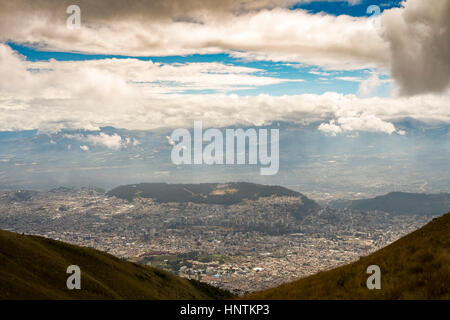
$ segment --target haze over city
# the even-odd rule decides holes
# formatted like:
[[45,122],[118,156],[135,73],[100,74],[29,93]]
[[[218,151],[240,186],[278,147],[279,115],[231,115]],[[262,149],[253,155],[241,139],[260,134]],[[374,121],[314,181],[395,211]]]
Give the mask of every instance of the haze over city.
[[[141,182],[211,182],[244,181],[283,185],[318,198],[372,196],[390,191],[449,192],[449,176],[441,174],[449,170],[449,92],[448,1],[411,1],[206,1],[201,4],[195,1],[145,1],[129,5],[119,1],[77,1],[81,11],[80,28],[68,28],[67,1],[41,1],[36,6],[27,1],[1,2],[0,61],[1,75],[5,78],[0,87],[0,188],[44,189],[61,186],[96,186],[108,189],[121,184]],[[177,128],[192,128],[195,121],[202,121],[205,128],[278,128],[280,132],[280,168],[277,175],[260,177],[257,166],[247,165],[175,165],[170,160],[171,132]],[[27,21],[25,26],[17,21]]]

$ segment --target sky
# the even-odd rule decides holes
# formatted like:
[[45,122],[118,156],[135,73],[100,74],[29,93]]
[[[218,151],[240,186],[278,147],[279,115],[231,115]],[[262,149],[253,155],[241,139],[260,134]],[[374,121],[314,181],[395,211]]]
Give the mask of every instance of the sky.
[[[194,121],[201,120],[205,127],[217,128],[238,127],[255,128],[282,123],[296,134],[283,142],[302,140],[306,136],[326,139],[336,148],[346,149],[350,145],[358,145],[368,137],[404,148],[409,167],[420,173],[413,185],[393,184],[392,189],[404,188],[414,190],[424,183],[430,186],[438,171],[427,176],[425,169],[434,165],[417,161],[418,150],[433,141],[440,156],[448,156],[448,127],[450,120],[450,0],[371,1],[367,0],[330,1],[260,0],[85,1],[0,1],[0,142],[0,187],[38,187],[71,183],[73,167],[62,167],[55,175],[67,174],[63,181],[41,174],[31,182],[31,175],[15,170],[25,164],[29,170],[36,170],[50,156],[61,161],[71,155],[82,168],[88,167],[82,156],[98,156],[94,162],[108,154],[103,168],[110,166],[115,155],[122,159],[129,158],[128,153],[141,148],[148,150],[171,148],[164,136],[177,128],[192,128]],[[243,173],[208,167],[200,180],[237,179]],[[299,160],[284,167],[287,171],[271,182],[292,186],[289,178],[301,162],[290,148],[285,157]],[[100,184],[107,187],[120,183],[124,176],[105,182],[100,172],[74,184]],[[338,188],[340,178],[335,178],[336,190],[356,190],[364,187],[365,176]],[[67,8],[75,3],[80,9],[79,29],[67,24],[73,12],[67,13]],[[177,180],[172,177],[159,177],[146,168],[147,172],[134,179],[157,180]],[[391,150],[385,151],[380,143],[376,152],[395,162]],[[295,189],[317,189],[309,186],[318,184],[311,178],[307,184],[296,185]],[[448,181],[437,184],[429,190],[448,190]],[[179,179],[191,182],[193,175],[189,168]],[[351,152],[357,159],[364,151],[354,147]],[[449,170],[448,166],[439,162],[438,170]],[[165,154],[158,161],[161,166],[168,159]],[[161,141],[147,140],[150,135],[158,136]],[[350,167],[347,161],[344,167],[336,169],[345,172]],[[134,164],[126,163],[130,170],[136,171]],[[322,149],[319,156],[332,156]],[[373,170],[381,170],[384,164],[380,163]],[[261,180],[249,173],[248,179]],[[360,174],[369,170],[365,165]]]

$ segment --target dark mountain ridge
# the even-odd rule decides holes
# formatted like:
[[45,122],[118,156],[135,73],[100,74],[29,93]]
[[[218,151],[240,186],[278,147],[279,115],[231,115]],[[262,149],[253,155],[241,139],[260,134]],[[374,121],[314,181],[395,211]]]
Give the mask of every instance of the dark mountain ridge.
[[370,211],[377,210],[397,214],[422,214],[426,215],[430,214],[440,214],[443,212],[448,212],[450,209],[450,193],[428,194],[418,193],[392,192],[387,194],[368,199],[352,200],[341,200],[332,202],[329,206],[336,208],[345,208],[362,211]]
[[296,197],[301,198],[305,206],[313,208],[318,206],[314,201],[309,199],[301,193],[279,186],[272,186],[243,182],[234,182],[230,183],[211,183],[189,184],[148,183],[144,183],[120,186],[111,190],[106,194],[131,201],[135,198],[139,197],[146,198],[151,198],[159,202],[187,202],[211,204],[235,204],[245,200],[256,200],[263,197],[280,196]]

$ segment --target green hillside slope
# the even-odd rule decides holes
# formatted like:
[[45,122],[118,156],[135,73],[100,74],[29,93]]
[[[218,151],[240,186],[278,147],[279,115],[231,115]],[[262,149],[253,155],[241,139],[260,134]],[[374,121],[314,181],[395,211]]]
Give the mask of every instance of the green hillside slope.
[[[6,231],[0,231],[0,299],[214,299],[231,298],[230,293],[215,288],[202,283],[181,278],[164,271],[124,261],[113,256],[90,248],[81,247],[37,236],[22,235]],[[66,270],[69,265],[78,265],[81,270],[81,290],[68,290],[66,286],[67,277]]]
[[[450,213],[434,220],[420,229],[402,238],[390,245],[354,263],[321,273],[270,289],[252,294],[244,297],[250,299],[450,299]],[[366,270],[369,265],[378,265],[381,270],[381,290],[369,290],[366,285],[367,277]]]

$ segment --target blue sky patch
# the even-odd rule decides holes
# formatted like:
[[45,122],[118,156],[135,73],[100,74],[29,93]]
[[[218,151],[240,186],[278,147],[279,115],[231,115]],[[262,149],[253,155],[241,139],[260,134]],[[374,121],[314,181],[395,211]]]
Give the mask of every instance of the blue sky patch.
[[[253,75],[290,80],[275,84],[240,89],[240,85],[225,93],[254,96],[262,93],[277,96],[307,94],[321,94],[332,91],[347,94],[358,94],[360,82],[370,76],[369,70],[343,71],[327,71],[315,66],[309,66],[297,63],[287,63],[268,61],[249,61],[233,57],[226,53],[218,54],[198,54],[183,56],[171,56],[159,57],[155,56],[143,57],[112,55],[97,55],[69,52],[62,52],[44,51],[25,45],[9,42],[9,46],[30,61],[46,61],[53,59],[60,61],[79,61],[105,59],[115,58],[120,59],[134,58],[143,61],[151,61],[155,63],[169,64],[208,63],[216,62],[228,65],[239,66],[258,69]],[[382,84],[373,94],[379,96],[389,96],[390,85]],[[195,90],[187,89],[179,93],[190,94],[204,94],[217,93],[211,89]]]
[[380,9],[380,13],[388,9],[395,7],[401,7],[402,0],[363,0],[357,4],[351,4],[347,1],[315,1],[303,3],[298,3],[291,7],[291,10],[302,9],[307,11],[312,14],[319,13],[324,13],[337,16],[340,15],[347,15],[356,17],[369,16],[371,15],[367,13],[367,8],[372,5],[377,5]]

